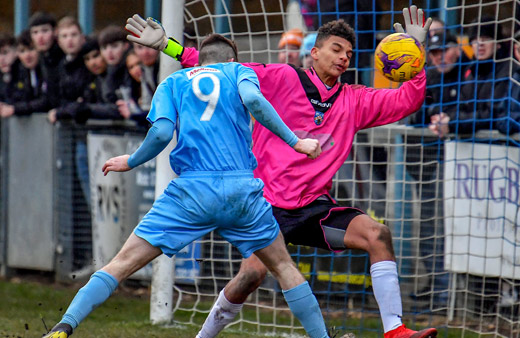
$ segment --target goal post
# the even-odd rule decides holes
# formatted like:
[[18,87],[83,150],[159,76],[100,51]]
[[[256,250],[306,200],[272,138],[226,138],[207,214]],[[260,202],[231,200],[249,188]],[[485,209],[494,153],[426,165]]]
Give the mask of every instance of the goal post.
[[[161,255],[152,262],[153,267],[150,306],[150,319],[152,323],[158,324],[171,323],[173,316],[173,286],[175,278],[174,258],[169,258],[165,255]],[[184,0],[162,0],[162,14],[161,18],[163,26],[170,35],[182,42],[184,26],[184,12],[178,9],[184,8]],[[170,166],[169,159],[169,155],[176,144],[175,136],[170,143],[156,158],[156,175],[155,196],[157,199],[168,185],[171,179],[175,178]],[[180,68],[179,63],[166,56],[161,54],[160,61],[160,71],[159,76],[161,81]]]

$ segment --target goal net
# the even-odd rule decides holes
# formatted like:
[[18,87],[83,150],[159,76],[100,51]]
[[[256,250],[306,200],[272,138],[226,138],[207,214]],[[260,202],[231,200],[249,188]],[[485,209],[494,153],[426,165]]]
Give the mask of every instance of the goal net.
[[[426,0],[414,2],[429,15],[443,20],[445,27],[456,39],[457,48],[462,51],[455,62],[459,70],[455,81],[443,75],[427,86],[441,93],[440,102],[427,98],[422,110],[398,124],[359,132],[349,158],[335,176],[331,195],[342,205],[355,206],[391,228],[400,279],[405,324],[412,328],[438,326],[442,336],[479,337],[519,337],[520,238],[519,231],[519,164],[518,137],[512,128],[497,130],[500,120],[510,127],[519,124],[510,117],[520,97],[510,97],[519,82],[514,76],[518,62],[514,59],[515,33],[518,29],[520,1]],[[408,1],[242,0],[186,1],[184,5],[185,30],[183,43],[197,45],[209,32],[222,33],[237,42],[240,62],[278,63],[278,43],[282,33],[292,28],[300,28],[306,34],[315,32],[320,25],[334,19],[343,18],[356,30],[357,38],[350,70],[342,77],[342,81],[381,88],[397,88],[374,71],[372,56],[379,40],[393,32],[392,23],[403,22],[401,9],[412,4]],[[321,306],[327,325],[363,337],[382,336],[382,325],[371,287],[370,264],[367,253],[350,250],[337,254],[303,246],[289,246],[289,251],[300,270],[308,280]],[[174,289],[174,319],[175,323],[201,326],[219,292],[239,270],[241,254],[215,234],[211,234],[189,246],[177,256]],[[257,291],[249,297],[243,309],[228,330],[249,331],[274,335],[303,333],[300,323],[292,317],[274,277],[268,276]],[[451,120],[448,138],[440,138],[428,129],[431,115],[453,109],[458,113],[469,104],[475,105],[471,112],[474,119],[488,106],[491,111],[483,118],[488,127],[479,127],[473,123],[468,137],[456,120]],[[489,17],[495,33],[487,39],[499,45],[488,63],[473,65],[474,52],[470,31],[481,37],[488,27],[480,22]],[[510,65],[504,78],[488,77],[484,80],[468,77],[467,68],[480,75],[488,66],[496,75],[499,61]],[[472,99],[460,98],[467,83],[475,85]],[[477,89],[484,82],[489,84],[491,96],[481,96]],[[454,93],[451,101],[444,96]],[[494,93],[499,86],[504,93]],[[428,69],[435,67],[430,59]]]

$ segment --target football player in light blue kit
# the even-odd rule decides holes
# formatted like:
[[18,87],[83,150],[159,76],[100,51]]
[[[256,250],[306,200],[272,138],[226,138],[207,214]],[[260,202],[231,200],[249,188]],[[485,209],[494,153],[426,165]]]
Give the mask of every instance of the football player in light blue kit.
[[249,111],[256,119],[297,151],[315,159],[322,152],[318,141],[313,139],[299,139],[290,131],[260,92],[258,78],[252,69],[231,61],[237,60],[236,44],[220,35],[214,34],[203,40],[198,61],[202,66],[176,72],[161,83],[154,96],[148,118],[152,126],[141,146],[131,155],[122,155],[108,160],[103,167],[104,174],[127,171],[157,156],[169,144],[175,130],[178,136],[177,145],[170,155],[171,167],[180,176],[171,182],[130,236],[120,251],[110,263],[92,275],[89,281],[77,294],[61,320],[45,337],[67,338],[85,317],[111,295],[119,283],[162,253],[171,256],[193,241],[214,230],[236,247],[245,258],[255,253],[278,280],[289,307],[311,337],[328,337],[320,308],[308,284],[296,268],[288,253],[270,206],[263,196],[263,181],[253,178],[253,170],[258,165],[251,149],[252,142]]

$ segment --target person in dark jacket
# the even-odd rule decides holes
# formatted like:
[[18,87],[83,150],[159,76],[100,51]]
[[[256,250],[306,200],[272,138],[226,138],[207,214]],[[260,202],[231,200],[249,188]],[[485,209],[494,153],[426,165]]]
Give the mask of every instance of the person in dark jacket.
[[131,78],[126,65],[126,56],[131,46],[126,39],[126,33],[121,27],[112,25],[103,29],[99,35],[98,40],[101,50],[101,54],[108,65],[106,83],[108,91],[107,93],[109,101],[114,103],[119,99],[126,99],[122,96],[129,92],[133,100],[137,102],[139,98],[140,88],[140,84]]
[[[120,114],[126,119],[130,119],[137,123],[140,126],[148,128],[149,124],[146,118],[151,106],[151,101],[147,101],[147,99],[152,97],[155,91],[157,85],[155,83],[157,76],[155,69],[158,69],[158,61],[156,64],[148,66],[148,74],[146,74],[145,65],[145,61],[141,61],[137,53],[137,48],[129,51],[126,57],[126,62],[127,69],[132,79],[141,85],[138,101],[135,101],[133,97],[127,97],[116,101]],[[153,49],[139,45],[142,48]],[[152,94],[148,97],[144,93]],[[154,78],[149,76],[155,74]],[[145,80],[146,84],[142,85]]]
[[126,117],[121,114],[115,102],[113,102],[113,91],[107,83],[107,70],[108,66],[100,51],[100,47],[96,37],[90,37],[83,46],[80,54],[84,62],[86,67],[93,76],[90,82],[85,86],[83,98],[78,104],[78,112],[75,116],[78,123],[84,123],[87,119],[120,120]]
[[48,86],[48,95],[51,101],[51,106],[56,106],[59,104],[58,97],[58,90],[55,84],[59,83],[59,74],[58,69],[60,61],[64,58],[64,53],[58,45],[55,35],[56,21],[55,17],[51,14],[44,12],[36,12],[29,20],[29,30],[36,49],[40,54],[40,60],[43,76]]
[[[443,153],[443,144],[441,140],[431,137],[407,135],[406,140],[406,170],[416,182],[415,187],[420,198],[419,248],[420,255],[419,260],[423,264],[430,281],[422,288],[417,290],[411,294],[412,299],[426,301],[424,305],[417,305],[417,310],[424,306],[427,311],[435,312],[447,307],[449,284],[449,274],[444,268],[444,241],[439,239],[444,237],[444,227],[443,220],[440,216],[442,208],[442,169],[441,164]],[[432,116],[458,104],[459,92],[461,60],[461,50],[456,38],[448,32],[437,31],[429,37],[428,46],[428,55],[431,65],[427,71],[427,79],[426,106],[411,117],[410,122],[414,126],[423,128],[429,125]]]
[[448,32],[437,32],[429,38],[428,45],[428,57],[432,66],[427,68],[427,89],[425,109],[418,112],[410,117],[410,124],[419,127],[427,127],[431,121],[431,116],[438,114],[457,106],[460,92],[459,87],[460,81],[462,77],[461,70],[461,49],[457,41],[456,37]]
[[[520,67],[513,63],[514,67],[512,77],[511,85],[510,100],[506,101],[501,107],[498,120],[495,125],[497,130],[504,134],[509,135],[520,132]],[[515,34],[513,50],[513,57],[520,63],[520,31]]]
[[[120,113],[117,105],[113,100],[114,92],[108,81],[107,70],[108,66],[100,51],[100,47],[96,37],[91,37],[86,40],[81,49],[78,56],[82,61],[90,74],[88,83],[84,86],[82,95],[75,102],[68,104],[67,108],[71,113],[77,123],[83,124],[92,119],[101,120],[121,120],[127,118]],[[84,135],[76,140],[76,166],[84,195],[88,203],[90,203],[90,192],[89,185],[87,146]]]
[[8,117],[14,115],[28,115],[34,112],[47,112],[49,108],[50,104],[47,93],[47,84],[42,75],[41,66],[39,62],[39,54],[35,48],[29,31],[25,30],[17,37],[16,48],[19,61],[13,68],[12,75],[12,84],[7,91],[7,96],[0,108],[0,113],[2,117]]
[[[59,121],[74,121],[78,102],[82,100],[83,93],[92,76],[85,66],[83,59],[79,54],[84,43],[85,39],[78,21],[74,17],[66,16],[59,21],[57,27],[58,44],[65,54],[65,58],[61,60],[58,67],[59,79],[58,87],[59,99],[59,105],[55,108],[50,110],[48,114],[48,120],[52,123]],[[88,206],[90,206],[90,193],[86,136],[86,130],[82,128],[74,129],[75,168],[84,198]],[[75,197],[75,206],[80,204],[81,198]]]
[[443,112],[433,115],[429,128],[436,134],[442,137],[450,132],[460,135],[472,135],[479,130],[490,130],[495,128],[494,124],[500,112],[500,107],[507,98],[509,86],[510,60],[502,60],[506,54],[505,47],[499,42],[502,38],[501,26],[492,18],[484,16],[479,24],[472,25],[468,34],[474,51],[475,59],[464,71],[460,97],[460,105],[458,110],[456,105],[447,109]]
[[90,81],[92,76],[85,66],[83,58],[78,55],[85,41],[85,39],[80,26],[76,19],[71,17],[64,17],[59,22],[57,27],[58,41],[59,45],[66,55],[60,62],[58,69],[59,77],[58,90],[59,96],[58,107],[49,111],[48,118],[51,123],[64,119],[70,119],[74,118],[72,109],[68,109],[68,105],[74,105],[83,94],[86,86]]
[[5,102],[7,99],[7,93],[8,89],[12,82],[12,76],[11,69],[16,67],[12,66],[17,63],[16,47],[15,42],[15,38],[10,34],[4,33],[0,33],[0,76],[1,74],[0,83],[0,102]]

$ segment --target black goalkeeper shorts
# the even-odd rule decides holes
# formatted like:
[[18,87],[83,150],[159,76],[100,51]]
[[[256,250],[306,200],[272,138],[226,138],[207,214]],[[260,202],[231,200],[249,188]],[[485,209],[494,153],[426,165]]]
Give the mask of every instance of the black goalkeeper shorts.
[[364,214],[361,210],[350,207],[342,207],[333,202],[328,196],[323,195],[308,205],[298,209],[286,209],[278,208],[273,206],[273,214],[278,222],[286,243],[289,244],[309,246],[337,252],[345,250],[344,239],[345,233],[348,226],[354,217]]

